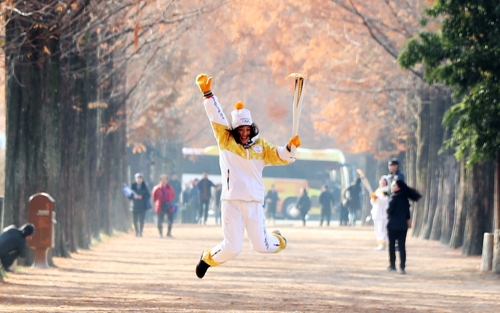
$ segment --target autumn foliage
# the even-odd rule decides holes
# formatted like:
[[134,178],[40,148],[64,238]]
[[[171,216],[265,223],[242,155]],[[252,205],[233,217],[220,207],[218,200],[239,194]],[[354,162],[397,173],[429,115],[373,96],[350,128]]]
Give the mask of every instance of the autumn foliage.
[[[369,152],[382,157],[405,150],[406,126],[412,115],[404,105],[406,92],[413,88],[407,81],[408,73],[399,69],[395,57],[399,48],[417,27],[422,7],[420,1],[405,4],[382,1],[300,1],[294,0],[264,1],[237,0],[228,2],[198,19],[191,29],[180,38],[171,53],[177,62],[182,62],[182,70],[173,64],[162,74],[168,76],[175,72],[176,81],[159,76],[147,92],[141,91],[140,98],[153,92],[158,100],[150,103],[152,111],[139,118],[131,129],[138,129],[136,125],[150,124],[155,121],[150,115],[159,105],[173,121],[166,121],[167,138],[184,140],[186,145],[203,146],[215,143],[208,130],[199,94],[193,81],[198,73],[205,72],[214,77],[213,89],[228,114],[235,103],[240,100],[247,104],[265,137],[276,143],[282,143],[291,132],[291,119],[292,81],[285,78],[291,72],[301,72],[307,76],[305,99],[300,131],[305,147],[318,148],[339,147],[351,152]],[[133,135],[139,142],[146,137]],[[169,94],[163,98],[158,94]]]

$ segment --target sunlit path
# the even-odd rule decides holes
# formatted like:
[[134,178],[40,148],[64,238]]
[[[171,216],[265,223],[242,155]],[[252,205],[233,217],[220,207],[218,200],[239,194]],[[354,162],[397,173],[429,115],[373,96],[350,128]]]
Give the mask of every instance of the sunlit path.
[[73,259],[54,259],[59,268],[46,270],[23,268],[17,273],[9,275],[5,284],[0,284],[0,312],[266,312],[498,312],[498,302],[500,291],[500,280],[498,276],[479,273],[479,257],[461,257],[459,251],[451,250],[437,243],[409,238],[407,246],[408,251],[407,276],[387,272],[387,251],[374,251],[375,243],[372,229],[367,227],[341,228],[337,226],[330,228],[291,226],[280,226],[281,230],[288,240],[289,246],[283,253],[272,255],[260,255],[250,250],[248,242],[244,244],[244,251],[239,257],[217,268],[210,269],[204,279],[200,280],[195,276],[194,269],[202,250],[217,243],[221,237],[221,230],[215,226],[176,226],[173,231],[174,239],[158,238],[154,225],[147,223],[144,238],[137,238],[129,234],[113,238],[86,251],[73,255]]

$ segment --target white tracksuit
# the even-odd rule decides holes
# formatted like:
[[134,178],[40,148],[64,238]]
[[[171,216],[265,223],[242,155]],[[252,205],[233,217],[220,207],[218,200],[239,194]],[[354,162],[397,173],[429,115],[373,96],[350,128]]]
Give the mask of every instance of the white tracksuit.
[[253,145],[246,149],[229,134],[230,125],[216,96],[204,99],[204,105],[219,147],[219,160],[223,182],[221,198],[222,226],[224,238],[222,242],[211,249],[206,251],[203,257],[204,261],[211,266],[216,266],[227,261],[241,253],[245,227],[253,250],[262,253],[272,253],[279,252],[282,248],[283,244],[277,236],[268,234],[262,203],[265,196],[265,188],[262,177],[263,167],[270,165],[284,165],[294,162],[294,153],[289,151],[284,147],[277,147],[260,138],[255,139]]
[[378,197],[375,200],[371,199],[370,201],[372,205],[371,215],[374,222],[374,230],[376,235],[376,239],[379,246],[387,246],[388,242],[388,237],[386,228],[388,219],[387,218],[387,213],[389,197],[383,193],[388,191],[388,186],[384,187],[381,187],[376,190],[374,194]]

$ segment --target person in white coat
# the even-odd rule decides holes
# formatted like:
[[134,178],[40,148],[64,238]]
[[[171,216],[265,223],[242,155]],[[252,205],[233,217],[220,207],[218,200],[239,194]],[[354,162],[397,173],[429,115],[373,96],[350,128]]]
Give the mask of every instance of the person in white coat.
[[212,78],[203,73],[196,78],[196,83],[204,95],[204,106],[212,127],[219,149],[219,162],[223,179],[221,202],[223,241],[214,247],[203,252],[196,267],[196,274],[199,278],[203,278],[208,268],[220,265],[237,256],[242,250],[245,228],[253,250],[262,253],[278,253],[286,247],[286,241],[279,231],[268,233],[264,212],[263,203],[265,196],[265,188],[262,177],[262,172],[265,166],[291,164],[295,159],[295,149],[291,146],[300,147],[300,137],[296,136],[290,139],[287,146],[275,146],[260,138],[258,127],[254,124],[249,110],[240,102],[236,103],[235,110],[231,112],[232,122],[228,121],[216,96],[212,95],[211,88]]
[[370,200],[371,206],[372,204],[371,214],[374,224],[374,229],[378,246],[377,246],[376,250],[386,250],[388,243],[388,237],[386,228],[388,219],[387,218],[387,212],[389,200],[389,176],[382,176],[379,181],[379,186],[376,191],[370,194],[371,199]]

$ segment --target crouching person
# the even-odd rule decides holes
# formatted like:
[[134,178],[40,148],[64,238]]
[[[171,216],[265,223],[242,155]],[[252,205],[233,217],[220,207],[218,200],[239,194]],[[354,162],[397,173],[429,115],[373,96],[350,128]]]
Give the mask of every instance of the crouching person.
[[[0,273],[2,270],[9,271],[10,267],[18,257],[24,257],[27,255],[28,251],[27,241],[31,240],[36,228],[31,224],[25,224],[19,228],[17,228],[13,225],[6,227],[0,235]],[[2,279],[1,272],[0,274],[0,280]]]

